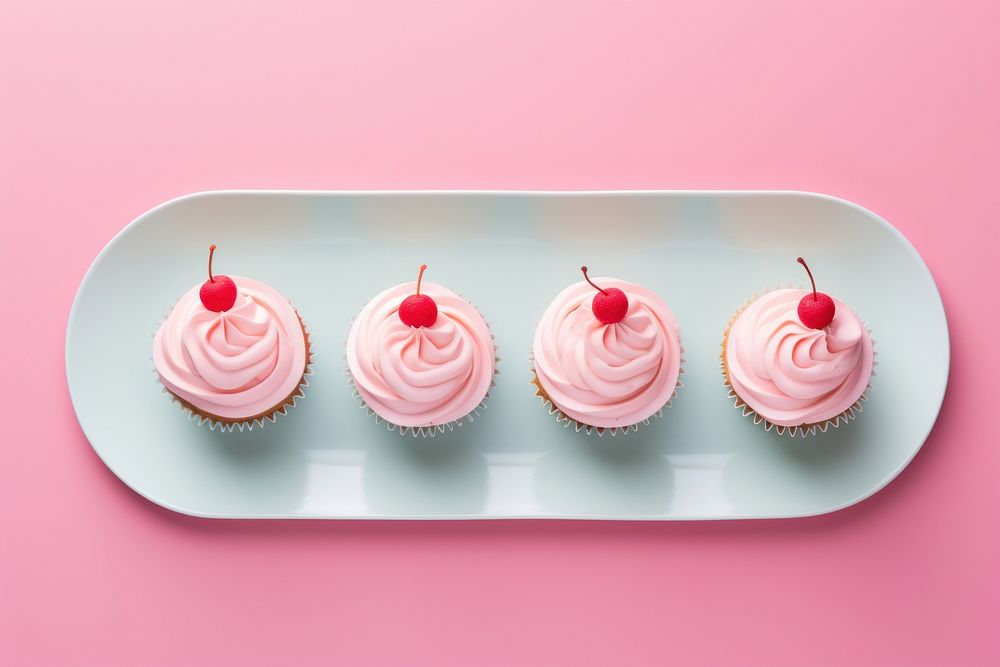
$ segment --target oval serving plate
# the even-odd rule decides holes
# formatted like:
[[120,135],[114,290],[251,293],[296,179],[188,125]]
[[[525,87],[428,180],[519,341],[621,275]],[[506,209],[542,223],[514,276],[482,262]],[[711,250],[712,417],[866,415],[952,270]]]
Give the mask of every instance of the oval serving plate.
[[[934,423],[946,390],[950,345],[945,314],[933,278],[915,250],[895,228],[862,207],[829,196],[795,192],[365,192],[232,191],[199,193],[172,200],[140,216],[101,251],[81,284],[69,318],[66,352],[68,386],[79,421],[94,450],[118,477],[143,497],[180,513],[219,518],[550,518],[667,520],[800,517],[834,511],[865,499],[893,479],[917,453]],[[216,271],[260,278],[288,295],[312,331],[317,360],[306,397],[287,417],[250,432],[224,433],[195,425],[162,393],[151,367],[151,335],[178,296],[204,279],[206,246],[217,243]],[[533,394],[527,357],[536,320],[559,289],[580,279],[579,266],[586,262],[597,275],[615,275],[656,289],[678,316],[686,355],[686,385],[664,417],[625,437],[594,437],[560,427]],[[863,415],[847,426],[804,439],[768,433],[735,410],[722,383],[718,356],[722,330],[735,309],[760,289],[805,280],[795,256],[807,256],[822,289],[843,299],[867,319],[877,341],[879,369]],[[481,309],[493,327],[502,361],[492,401],[475,422],[433,440],[402,437],[359,411],[344,375],[343,348],[351,318],[378,290],[413,278],[422,261],[430,265],[428,278],[458,290]]]

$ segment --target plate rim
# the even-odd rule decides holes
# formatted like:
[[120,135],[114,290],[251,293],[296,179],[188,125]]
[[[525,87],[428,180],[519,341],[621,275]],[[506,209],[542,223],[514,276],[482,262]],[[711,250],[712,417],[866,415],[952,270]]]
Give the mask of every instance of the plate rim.
[[[114,235],[92,260],[80,281],[70,307],[65,328],[64,359],[66,385],[76,421],[91,448],[105,466],[128,488],[149,502],[179,514],[206,519],[249,520],[273,519],[277,520],[416,521],[576,520],[647,522],[731,521],[744,520],[794,520],[836,513],[865,501],[884,489],[901,474],[923,448],[936,425],[950,384],[951,362],[951,333],[946,310],[936,281],[927,263],[903,232],[871,209],[839,196],[814,191],[790,189],[658,189],[565,190],[460,189],[318,190],[312,189],[252,188],[202,190],[179,195],[157,204],[137,216]],[[528,196],[532,197],[645,196],[773,197],[782,196],[821,200],[850,208],[868,217],[888,231],[900,242],[905,251],[915,259],[930,287],[934,298],[934,306],[944,323],[944,380],[936,394],[934,415],[918,445],[897,467],[890,471],[868,491],[851,500],[823,510],[796,514],[732,515],[713,517],[690,517],[608,516],[584,514],[517,514],[381,515],[376,514],[335,516],[317,514],[296,515],[257,513],[237,516],[204,512],[186,508],[143,492],[122,476],[93,443],[81,418],[74,395],[70,356],[71,333],[77,321],[80,297],[101,262],[123,238],[146,219],[162,210],[191,200],[232,195],[271,196],[275,195],[360,197],[369,196]]]

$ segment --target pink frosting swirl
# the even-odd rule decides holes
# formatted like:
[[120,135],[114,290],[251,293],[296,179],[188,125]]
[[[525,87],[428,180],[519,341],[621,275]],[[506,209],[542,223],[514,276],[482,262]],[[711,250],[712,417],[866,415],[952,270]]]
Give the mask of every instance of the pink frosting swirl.
[[167,389],[202,412],[227,419],[243,419],[267,413],[280,406],[298,388],[306,368],[307,344],[300,320],[292,305],[275,290],[257,281],[231,275],[238,289],[236,302],[228,311],[214,312],[205,308],[199,297],[200,284],[194,287],[183,296],[156,333],[153,346],[153,360],[160,380]]
[[347,341],[347,362],[355,386],[365,403],[381,417],[398,426],[427,427],[443,425],[467,416],[483,401],[493,381],[496,357],[492,336],[486,323],[474,307],[454,292],[438,284],[424,281],[421,292],[435,299],[438,309],[438,318],[432,327],[410,327],[399,319],[398,310],[402,300],[415,293],[416,283],[404,283],[381,292],[364,307],[352,324]]
[[565,414],[581,423],[597,427],[626,427],[648,419],[664,407],[676,389],[680,370],[681,350],[677,321],[664,301],[645,287],[603,276],[592,280],[603,288],[617,287],[626,293],[630,307],[621,323],[605,325],[590,310],[595,290],[585,280],[569,286],[560,293],[545,311],[535,333],[533,343],[534,368],[539,382],[551,401]]
[[797,315],[798,302],[810,291],[801,289],[780,289],[766,294],[752,302],[737,318],[730,328],[725,349],[725,359],[731,385],[739,398],[764,419],[778,426],[793,426],[822,423],[847,411],[864,393],[871,377],[874,357],[872,341],[862,322],[850,308],[834,297],[836,313],[831,325],[821,330],[811,329],[802,324]]

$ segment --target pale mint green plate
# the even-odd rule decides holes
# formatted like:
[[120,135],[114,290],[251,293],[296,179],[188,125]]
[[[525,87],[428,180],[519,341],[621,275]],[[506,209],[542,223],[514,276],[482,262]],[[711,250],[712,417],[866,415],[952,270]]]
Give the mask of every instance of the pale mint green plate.
[[[421,192],[371,193],[239,191],[198,193],[170,201],[140,216],[101,251],[82,283],[70,314],[66,347],[67,380],[79,422],[97,454],[122,481],[149,500],[181,513],[220,518],[566,518],[659,520],[796,517],[829,512],[854,504],[881,489],[912,460],[933,426],[945,393],[949,364],[949,329],[935,283],[917,252],[898,231],[873,213],[841,199],[798,192]],[[204,279],[207,244],[219,244],[216,271],[262,279],[289,296],[314,334],[316,366],[305,400],[286,417],[253,432],[221,433],[190,422],[162,392],[152,373],[151,340],[159,321],[183,292]],[[560,427],[532,393],[528,353],[536,320],[559,289],[580,279],[579,266],[653,287],[667,300],[679,319],[686,356],[686,386],[664,417],[628,436],[598,438]],[[738,412],[726,396],[719,369],[719,345],[728,317],[749,297],[764,288],[805,281],[795,256],[807,256],[821,289],[841,297],[867,319],[877,341],[879,369],[862,416],[845,427],[802,439],[768,433]],[[351,318],[378,290],[412,279],[422,261],[430,266],[428,278],[457,290],[479,307],[493,326],[502,362],[493,398],[480,418],[447,435],[425,440],[398,436],[359,410],[344,377],[343,348]]]

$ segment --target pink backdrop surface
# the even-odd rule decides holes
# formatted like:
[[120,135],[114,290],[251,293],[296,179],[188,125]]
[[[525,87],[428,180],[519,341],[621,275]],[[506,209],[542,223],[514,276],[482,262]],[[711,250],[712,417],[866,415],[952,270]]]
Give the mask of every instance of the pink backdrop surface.
[[[986,2],[433,2],[148,2],[5,0],[0,25],[0,209],[3,290],[0,483],[0,663],[7,665],[427,664],[1000,665],[1000,518],[996,402],[998,300],[995,262],[1000,136],[1000,5]],[[67,314],[79,280],[104,243],[138,214],[170,197],[207,188],[484,189],[744,188],[808,189],[842,196],[872,209],[898,226],[922,254],[940,284],[954,340],[950,389],[935,431],[910,467],[882,493],[846,511],[807,520],[694,524],[538,522],[457,523],[217,522],[176,515],[136,497],[100,463],[76,424],[65,387],[63,347]]]

